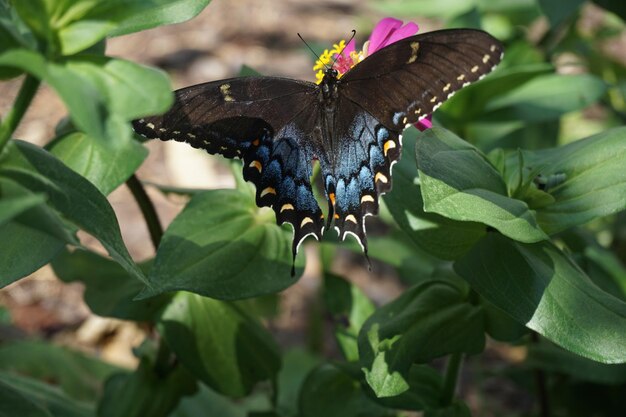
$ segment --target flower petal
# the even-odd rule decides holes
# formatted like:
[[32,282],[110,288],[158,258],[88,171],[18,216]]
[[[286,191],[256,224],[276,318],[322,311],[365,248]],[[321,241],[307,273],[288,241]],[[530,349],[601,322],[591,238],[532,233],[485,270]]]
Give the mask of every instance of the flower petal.
[[433,124],[432,123],[432,115],[429,115],[426,117],[414,124],[417,129],[421,131],[423,131],[432,128]]
[[381,20],[374,28],[369,39],[370,41],[368,52],[369,56],[378,50],[388,44],[385,42],[392,33],[394,31],[401,27],[403,22],[400,20],[389,17]]
[[413,22],[409,22],[404,26],[394,31],[389,37],[383,46],[386,46],[405,38],[415,35],[419,31],[419,26]]

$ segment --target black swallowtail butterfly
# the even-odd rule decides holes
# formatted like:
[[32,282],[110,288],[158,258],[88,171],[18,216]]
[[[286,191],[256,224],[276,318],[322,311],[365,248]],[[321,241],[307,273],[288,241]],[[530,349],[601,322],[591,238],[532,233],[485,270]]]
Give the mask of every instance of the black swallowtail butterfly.
[[[256,184],[256,205],[273,207],[278,225],[288,221],[294,228],[293,251],[294,259],[301,242],[309,235],[321,240],[324,229],[333,221],[342,241],[348,233],[355,236],[367,254],[365,216],[378,213],[378,197],[391,189],[391,168],[401,155],[401,133],[405,128],[430,114],[456,91],[490,72],[501,60],[503,48],[499,41],[483,31],[467,29],[453,29],[430,32],[406,38],[385,47],[366,58],[340,78],[333,68],[326,69],[321,84],[276,77],[250,77],[226,79],[192,86],[176,91],[174,106],[164,115],[144,118],[133,123],[135,131],[147,137],[185,142],[210,153],[243,160],[243,178]],[[327,222],[313,194],[310,181],[313,159],[319,160],[328,205]]]

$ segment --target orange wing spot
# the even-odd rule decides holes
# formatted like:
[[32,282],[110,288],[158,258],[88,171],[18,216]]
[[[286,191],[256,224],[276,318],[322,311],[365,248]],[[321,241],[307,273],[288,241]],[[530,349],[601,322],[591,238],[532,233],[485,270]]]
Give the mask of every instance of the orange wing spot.
[[261,143],[260,142],[259,139],[255,139],[252,143],[252,145],[257,146]]
[[330,193],[329,196],[329,198],[334,208],[335,204],[335,193]]
[[357,224],[357,221],[354,215],[350,214],[351,215],[346,216],[345,221],[349,221],[355,223],[353,224]]
[[259,161],[255,160],[256,161],[252,161],[249,165],[249,167],[254,168],[256,168],[259,172],[260,174],[262,171],[262,165]]
[[387,140],[389,141],[385,142],[383,149],[384,151],[384,155],[387,156],[388,150],[394,148],[396,148],[396,145],[394,141],[392,140]]
[[337,219],[341,218],[340,217],[339,214],[334,214],[334,218]]
[[383,183],[387,183],[388,182],[388,178],[383,174],[379,172],[375,176],[375,180],[376,182],[379,181]]
[[271,187],[267,187],[261,192],[260,196],[261,198],[268,194],[273,194],[275,195],[276,193],[275,189]]

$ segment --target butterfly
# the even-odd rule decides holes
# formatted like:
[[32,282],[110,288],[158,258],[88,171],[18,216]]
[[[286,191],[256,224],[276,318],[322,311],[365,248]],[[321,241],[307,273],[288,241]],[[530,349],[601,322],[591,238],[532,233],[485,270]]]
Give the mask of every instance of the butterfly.
[[[321,84],[269,76],[233,78],[191,86],[175,91],[175,104],[163,115],[133,121],[134,130],[145,137],[184,142],[213,154],[243,159],[243,177],[256,185],[256,205],[273,207],[278,224],[291,223],[294,232],[292,248],[294,260],[302,240],[309,236],[321,239],[325,229],[333,224],[342,241],[348,234],[355,237],[367,256],[365,218],[378,212],[378,198],[392,188],[392,166],[401,156],[402,130],[433,112],[459,89],[481,78],[495,68],[502,58],[503,48],[500,42],[483,31],[468,29],[449,29],[420,34],[400,40],[373,53],[340,77],[335,69],[326,67]],[[326,221],[313,193],[311,182],[313,160],[318,160],[328,207]]]

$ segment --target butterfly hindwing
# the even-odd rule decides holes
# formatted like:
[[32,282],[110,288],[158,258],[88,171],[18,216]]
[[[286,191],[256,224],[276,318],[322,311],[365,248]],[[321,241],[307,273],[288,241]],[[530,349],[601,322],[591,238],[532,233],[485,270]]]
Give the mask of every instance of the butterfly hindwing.
[[367,245],[365,225],[365,217],[378,214],[380,196],[391,189],[391,171],[393,164],[400,158],[401,146],[399,133],[385,127],[370,114],[349,100],[340,99],[333,134],[336,139],[326,158],[319,158],[329,205],[329,216],[333,218],[335,227],[342,241],[349,234],[355,236],[365,252],[367,252]]

